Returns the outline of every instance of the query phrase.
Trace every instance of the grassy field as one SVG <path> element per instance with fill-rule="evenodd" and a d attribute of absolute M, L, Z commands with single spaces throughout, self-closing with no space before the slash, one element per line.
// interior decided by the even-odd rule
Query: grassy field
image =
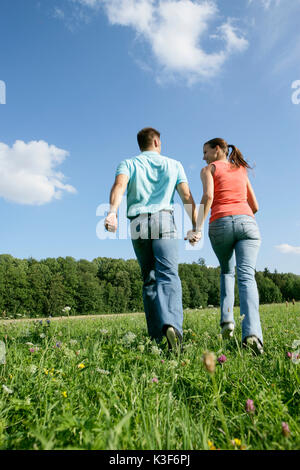
<path fill-rule="evenodd" d="M 234 339 L 225 342 L 220 337 L 219 310 L 211 309 L 185 312 L 184 327 L 184 350 L 179 356 L 167 354 L 166 344 L 160 349 L 147 338 L 144 315 L 135 315 L 115 318 L 69 319 L 39 323 L 20 322 L 13 324 L 0 323 L 0 340 L 4 341 L 6 352 L 6 364 L 0 364 L 0 449 L 151 449 L 155 450 L 236 449 L 300 449 L 299 406 L 300 379 L 297 355 L 300 348 L 295 341 L 300 340 L 300 327 L 299 322 L 300 304 L 261 306 L 261 317 L 265 343 L 265 354 L 259 358 L 241 348 L 241 326 L 239 318 L 239 308 L 235 310 L 237 325 Z M 211 375 L 204 367 L 202 356 L 205 351 L 211 351 L 227 360 L 221 364 L 217 362 L 215 373 Z"/>

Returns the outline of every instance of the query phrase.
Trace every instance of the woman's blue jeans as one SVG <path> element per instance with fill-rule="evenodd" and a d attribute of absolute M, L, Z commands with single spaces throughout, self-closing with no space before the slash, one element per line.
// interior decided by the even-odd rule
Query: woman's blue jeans
<path fill-rule="evenodd" d="M 161 211 L 154 214 L 142 214 L 131 221 L 131 236 L 134 250 L 138 260 L 141 269 L 143 281 L 143 300 L 149 336 L 153 339 L 160 343 L 164 336 L 163 325 L 170 325 L 176 328 L 178 332 L 182 335 L 183 312 L 182 301 L 182 291 L 181 282 L 178 273 L 178 246 L 177 233 L 173 214 L 168 211 Z"/>
<path fill-rule="evenodd" d="M 263 345 L 263 338 L 260 320 L 259 309 L 259 298 L 255 276 L 255 270 L 257 257 L 261 242 L 260 232 L 256 222 L 253 217 L 246 215 L 234 215 L 221 218 L 214 221 L 209 225 L 209 237 L 214 251 L 219 261 L 221 269 L 220 289 L 221 305 L 221 326 L 227 322 L 235 323 L 233 314 L 234 300 L 235 272 L 235 265 L 234 254 L 236 259 L 237 275 L 240 303 L 240 314 L 245 317 L 242 322 L 242 341 L 249 336 L 255 335 Z"/>

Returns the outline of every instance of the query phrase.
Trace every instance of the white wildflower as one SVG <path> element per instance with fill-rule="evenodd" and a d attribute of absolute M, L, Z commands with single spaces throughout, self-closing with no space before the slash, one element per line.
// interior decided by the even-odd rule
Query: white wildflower
<path fill-rule="evenodd" d="M 76 357 L 76 355 L 74 351 L 67 348 L 65 350 L 64 348 L 64 353 L 67 358 L 72 359 Z"/>
<path fill-rule="evenodd" d="M 12 390 L 5 385 L 4 384 L 2 385 L 4 392 L 6 392 L 8 394 L 12 394 L 13 392 L 13 390 Z"/>
<path fill-rule="evenodd" d="M 143 344 L 139 344 L 137 348 L 140 352 L 144 352 L 145 346 Z"/>
<path fill-rule="evenodd" d="M 108 330 L 106 329 L 101 329 L 100 332 L 102 334 L 107 334 L 108 332 Z"/>
<path fill-rule="evenodd" d="M 299 347 L 300 345 L 300 340 L 294 340 L 292 345 L 292 349 L 295 349 Z"/>
<path fill-rule="evenodd" d="M 96 371 L 101 374 L 105 375 L 109 375 L 110 373 L 111 372 L 103 369 L 97 368 Z"/>
<path fill-rule="evenodd" d="M 177 367 L 178 366 L 178 362 L 174 360 L 170 360 L 172 361 L 169 361 L 169 366 L 173 368 Z"/>
<path fill-rule="evenodd" d="M 62 312 L 67 313 L 71 310 L 71 307 L 67 306 L 63 308 L 62 311 Z"/>
<path fill-rule="evenodd" d="M 73 345 L 77 344 L 77 340 L 75 339 L 71 339 L 70 342 L 71 345 Z"/>
<path fill-rule="evenodd" d="M 38 367 L 37 369 L 37 366 L 36 366 L 32 364 L 32 366 L 31 364 L 28 368 L 28 371 L 33 374 L 37 371 Z"/>
<path fill-rule="evenodd" d="M 129 332 L 123 337 L 122 341 L 123 343 L 129 345 L 135 340 L 136 336 L 134 333 L 130 332 Z"/>
<path fill-rule="evenodd" d="M 294 364 L 299 364 L 300 362 L 300 356 L 299 351 L 295 351 L 297 352 L 293 352 L 292 355 L 291 359 Z"/>
<path fill-rule="evenodd" d="M 40 335 L 40 339 L 41 337 L 42 339 L 46 337 L 47 336 L 43 333 L 41 333 Z"/>
<path fill-rule="evenodd" d="M 152 354 L 159 355 L 161 354 L 161 350 L 156 346 L 154 344 L 151 348 L 151 350 Z"/>
<path fill-rule="evenodd" d="M 6 350 L 5 343 L 2 341 L 0 341 L 0 364 L 6 364 Z"/>

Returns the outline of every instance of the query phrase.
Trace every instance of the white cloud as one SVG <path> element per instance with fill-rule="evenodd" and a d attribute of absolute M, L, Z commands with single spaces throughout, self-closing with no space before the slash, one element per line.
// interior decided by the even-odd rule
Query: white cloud
<path fill-rule="evenodd" d="M 26 143 L 18 139 L 12 147 L 0 142 L 0 196 L 10 201 L 22 204 L 37 205 L 41 205 L 49 202 L 55 199 L 60 199 L 64 191 L 75 194 L 76 190 L 73 186 L 63 183 L 64 175 L 60 172 L 56 172 L 54 169 L 61 164 L 69 154 L 66 150 L 60 149 L 43 141 L 33 141 Z"/>
<path fill-rule="evenodd" d="M 53 16 L 56 18 L 60 19 L 64 19 L 65 15 L 64 11 L 57 7 L 54 8 Z"/>
<path fill-rule="evenodd" d="M 288 254 L 300 254 L 300 247 L 296 247 L 286 244 L 283 244 L 276 246 L 277 250 L 281 252 L 281 253 Z"/>
<path fill-rule="evenodd" d="M 93 7 L 97 7 L 101 2 L 103 0 L 74 0 L 72 1 L 77 2 L 85 6 Z"/>
<path fill-rule="evenodd" d="M 229 19 L 218 26 L 214 25 L 219 13 L 215 0 L 107 0 L 72 0 L 92 8 L 103 7 L 111 24 L 130 27 L 136 32 L 138 36 L 149 44 L 156 61 L 156 65 L 159 64 L 159 77 L 178 73 L 190 82 L 215 76 L 221 71 L 224 64 L 231 54 L 244 51 L 248 46 L 248 42 Z M 206 52 L 202 43 L 210 40 L 217 52 Z M 215 34 L 209 34 L 209 26 L 213 28 Z"/>
<path fill-rule="evenodd" d="M 257 0 L 263 7 L 266 10 L 270 9 L 271 6 L 278 6 L 281 1 L 282 0 Z M 253 3 L 254 0 L 249 0 L 248 2 L 249 4 Z"/>

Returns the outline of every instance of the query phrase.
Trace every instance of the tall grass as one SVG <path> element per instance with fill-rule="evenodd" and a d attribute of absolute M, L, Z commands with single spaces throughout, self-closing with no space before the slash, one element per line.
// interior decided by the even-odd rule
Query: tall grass
<path fill-rule="evenodd" d="M 159 349 L 148 339 L 144 316 L 136 315 L 122 318 L 74 319 L 39 323 L 19 322 L 15 324 L 0 323 L 0 336 L 6 347 L 6 364 L 0 365 L 0 449 L 153 449 L 157 450 L 218 449 L 298 449 L 300 444 L 299 423 L 299 406 L 300 376 L 293 342 L 300 339 L 299 315 L 300 305 L 281 305 L 260 307 L 266 354 L 257 358 L 241 347 L 241 328 L 238 309 L 234 310 L 237 324 L 235 337 L 228 342 L 220 338 L 219 311 L 215 309 L 186 312 L 184 323 L 184 349 L 181 355 L 168 355 L 166 343 Z M 222 365 L 217 365 L 213 379 L 203 366 L 202 355 L 204 351 L 213 351 L 218 356 L 224 354 L 228 360 Z M 247 412 L 245 408 L 247 399 L 253 400 L 255 412 Z M 290 433 L 285 436 L 282 430 L 282 422 L 288 423 Z M 294 350 L 293 360 L 286 355 Z"/>

